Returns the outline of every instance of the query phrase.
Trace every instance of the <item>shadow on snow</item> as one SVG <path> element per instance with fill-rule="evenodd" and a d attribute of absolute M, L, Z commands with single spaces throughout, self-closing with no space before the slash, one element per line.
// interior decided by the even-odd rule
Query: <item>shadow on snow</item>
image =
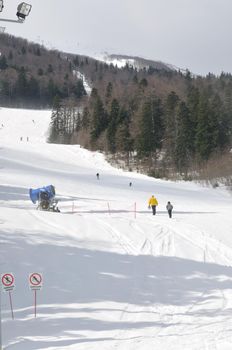
<path fill-rule="evenodd" d="M 109 303 L 131 304 L 135 306 L 135 311 L 130 311 L 119 305 L 117 312 L 134 313 L 138 307 L 138 313 L 151 313 L 158 314 L 158 307 L 165 306 L 171 307 L 188 306 L 198 303 L 197 314 L 204 314 L 204 307 L 205 295 L 208 295 L 207 299 L 216 299 L 215 295 L 209 296 L 216 290 L 224 291 L 231 290 L 232 268 L 212 263 L 207 263 L 167 256 L 133 255 L 79 248 L 75 246 L 78 242 L 78 238 L 73 240 L 73 244 L 66 245 L 64 240 L 39 233 L 31 237 L 25 234 L 4 232 L 0 233 L 1 247 L 1 258 L 4 263 L 4 270 L 14 272 L 14 268 L 20 271 L 16 277 L 17 290 L 13 293 L 16 323 L 15 332 L 20 338 L 36 336 L 39 327 L 40 336 L 46 336 L 60 334 L 60 339 L 55 342 L 49 341 L 37 340 L 37 344 L 28 340 L 23 341 L 24 349 L 37 349 L 39 344 L 40 348 L 47 347 L 49 342 L 51 346 L 58 344 L 64 347 L 72 344 L 72 339 L 63 340 L 62 337 L 75 332 L 73 343 L 99 341 L 103 339 L 83 339 L 76 333 L 84 331 L 104 331 L 124 329 L 135 329 L 168 327 L 163 320 L 142 322 L 134 320 L 130 321 L 113 319 L 115 307 Z M 30 327 L 25 326 L 23 319 L 29 316 L 33 317 L 33 296 L 28 286 L 27 277 L 30 272 L 39 270 L 44 275 L 44 286 L 42 291 L 38 292 L 38 318 L 36 324 L 30 322 Z M 109 321 L 98 320 L 90 314 L 95 311 L 108 310 L 111 316 Z M 207 317 L 220 317 L 227 311 L 229 318 L 232 310 L 223 310 L 216 306 L 209 311 Z M 4 298 L 5 310 L 3 314 L 3 318 L 10 315 L 8 308 L 8 304 Z M 11 328 L 8 322 L 13 322 L 9 320 L 4 321 L 3 329 Z M 97 309 L 95 304 L 92 309 L 91 303 L 101 303 L 106 303 Z M 84 309 L 89 317 L 83 317 Z M 7 260 L 11 257 L 15 258 L 12 262 Z"/>

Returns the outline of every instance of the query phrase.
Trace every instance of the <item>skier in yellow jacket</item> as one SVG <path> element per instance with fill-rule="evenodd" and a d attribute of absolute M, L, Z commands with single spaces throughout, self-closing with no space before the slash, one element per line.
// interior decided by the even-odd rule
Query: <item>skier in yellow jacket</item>
<path fill-rule="evenodd" d="M 157 200 L 154 196 L 153 194 L 152 197 L 149 199 L 148 204 L 150 209 L 151 206 L 153 214 L 154 215 L 156 215 L 156 206 L 158 205 L 158 201 Z"/>

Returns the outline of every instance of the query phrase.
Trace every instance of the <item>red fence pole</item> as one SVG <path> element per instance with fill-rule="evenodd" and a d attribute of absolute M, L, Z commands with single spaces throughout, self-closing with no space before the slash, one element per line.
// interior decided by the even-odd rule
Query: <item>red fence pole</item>
<path fill-rule="evenodd" d="M 110 207 L 109 203 L 107 203 L 109 215 L 111 215 Z"/>

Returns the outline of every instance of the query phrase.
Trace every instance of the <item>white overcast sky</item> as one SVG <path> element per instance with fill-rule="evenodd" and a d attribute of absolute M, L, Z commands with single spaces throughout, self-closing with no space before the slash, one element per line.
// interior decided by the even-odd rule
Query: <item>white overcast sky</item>
<path fill-rule="evenodd" d="M 232 73 L 232 0 L 62 0 L 25 0 L 32 5 L 32 12 L 23 25 L 0 22 L 0 25 L 6 26 L 6 32 L 44 44 L 49 47 L 79 54 L 94 56 L 104 52 L 120 54 L 135 55 L 169 63 L 181 68 L 187 68 L 194 73 L 204 75 L 210 72 L 219 74 L 223 71 Z M 19 0 L 4 0 L 5 10 L 0 14 L 0 18 L 14 18 Z"/>

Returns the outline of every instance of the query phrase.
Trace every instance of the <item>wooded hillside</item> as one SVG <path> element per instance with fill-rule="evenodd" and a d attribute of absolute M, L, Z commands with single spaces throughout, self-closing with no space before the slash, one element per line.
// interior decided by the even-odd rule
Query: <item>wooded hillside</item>
<path fill-rule="evenodd" d="M 51 130 L 49 142 L 77 143 L 87 148 L 101 150 L 130 169 L 138 169 L 155 176 L 169 177 L 177 173 L 186 178 L 195 175 L 200 176 L 200 172 L 206 165 L 211 164 L 211 168 L 215 168 L 221 159 L 231 170 L 232 98 L 232 74 L 222 73 L 219 77 L 209 73 L 206 77 L 194 76 L 188 71 L 182 72 L 173 70 L 162 65 L 158 68 L 151 65 L 139 70 L 128 64 L 122 68 L 104 63 L 89 57 L 64 53 L 53 50 L 48 50 L 41 46 L 6 34 L 0 34 L 0 102 L 2 106 L 53 108 Z M 90 97 L 86 93 L 82 76 L 92 89 Z"/>
<path fill-rule="evenodd" d="M 55 50 L 49 50 L 38 44 L 31 43 L 26 40 L 5 34 L 0 34 L 0 101 L 1 105 L 19 107 L 47 108 L 52 106 L 54 96 L 59 95 L 61 99 L 72 98 L 79 98 L 86 94 L 83 87 L 82 80 L 78 80 L 74 75 L 72 69 L 72 65 L 65 54 Z"/>

